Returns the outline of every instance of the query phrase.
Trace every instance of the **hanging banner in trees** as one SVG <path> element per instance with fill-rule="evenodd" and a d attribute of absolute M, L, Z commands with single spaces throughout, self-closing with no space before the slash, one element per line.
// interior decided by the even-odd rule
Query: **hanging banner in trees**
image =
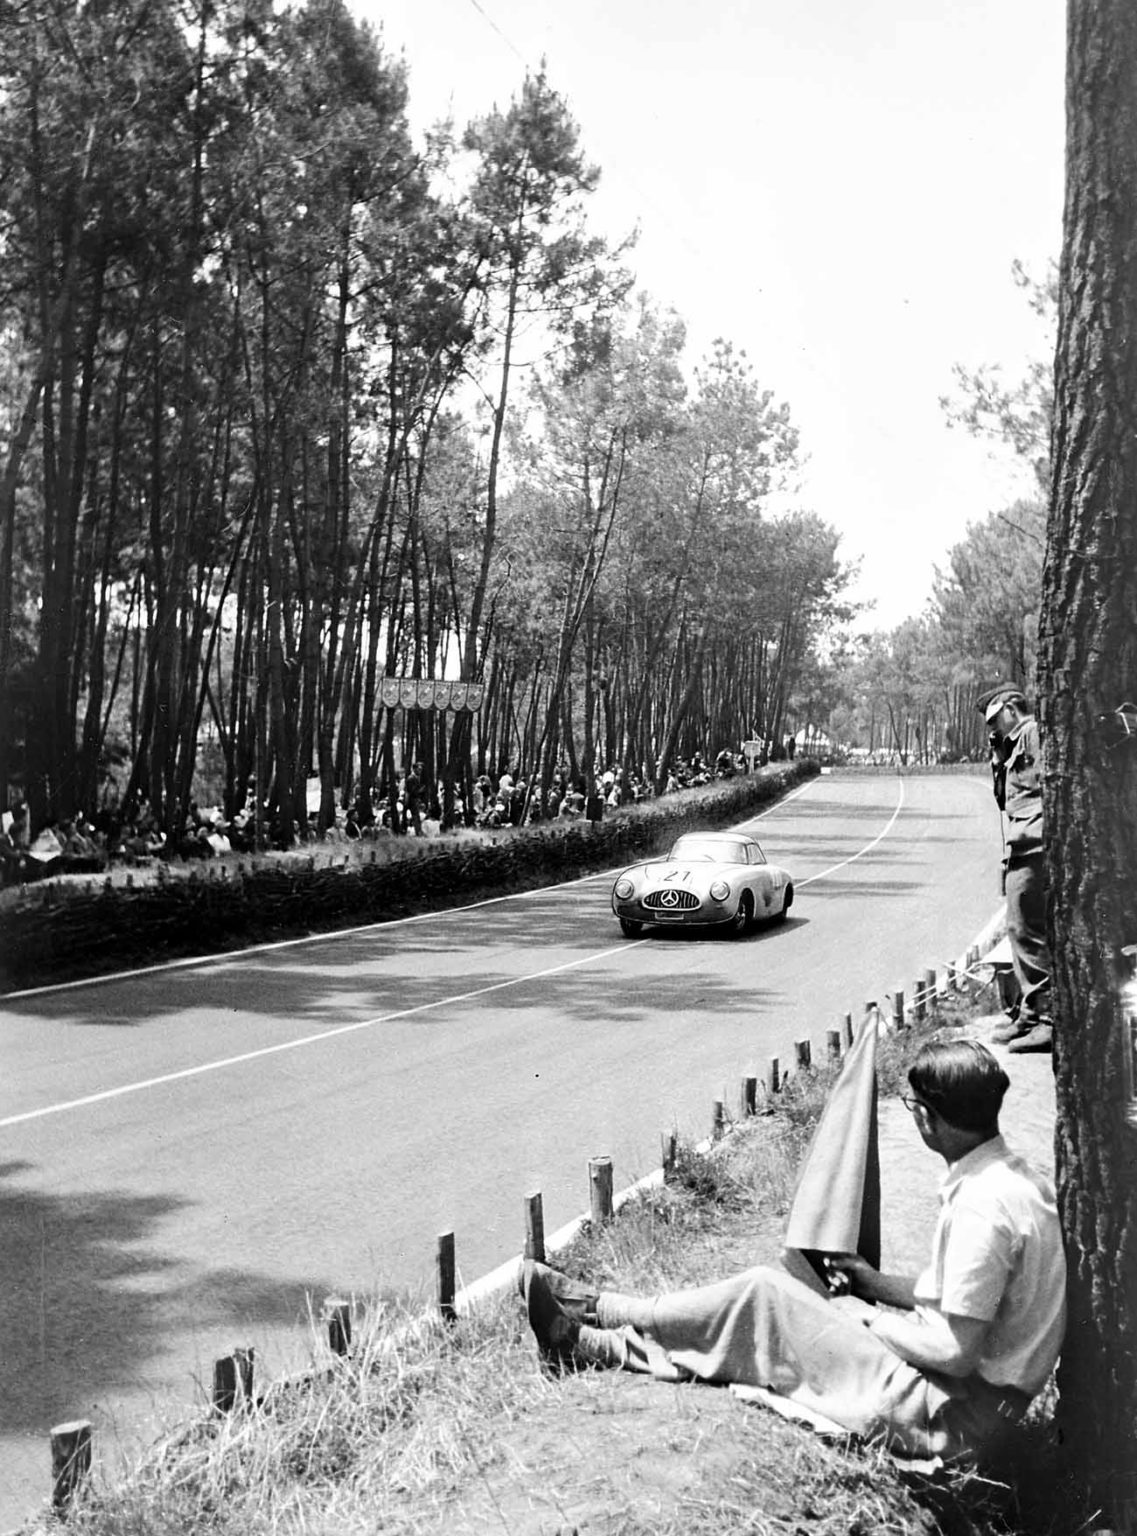
<path fill-rule="evenodd" d="M 472 712 L 480 708 L 484 697 L 485 685 L 481 683 L 443 682 L 412 678 L 386 678 L 380 681 L 380 700 L 387 708 L 396 708 L 445 711 Z"/>

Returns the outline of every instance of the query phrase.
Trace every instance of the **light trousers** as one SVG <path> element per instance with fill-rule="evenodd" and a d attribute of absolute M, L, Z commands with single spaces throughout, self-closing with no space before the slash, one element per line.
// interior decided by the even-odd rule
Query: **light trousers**
<path fill-rule="evenodd" d="M 866 1439 L 881 1439 L 893 1450 L 912 1457 L 957 1459 L 991 1445 L 1008 1427 L 986 1394 L 965 1382 L 919 1370 L 904 1361 L 858 1320 L 857 1309 L 824 1297 L 781 1270 L 761 1266 L 712 1285 L 674 1292 L 648 1300 L 601 1292 L 597 1309 L 600 1328 L 581 1328 L 580 1351 L 598 1363 L 613 1364 L 671 1381 L 689 1379 L 765 1387 Z"/>

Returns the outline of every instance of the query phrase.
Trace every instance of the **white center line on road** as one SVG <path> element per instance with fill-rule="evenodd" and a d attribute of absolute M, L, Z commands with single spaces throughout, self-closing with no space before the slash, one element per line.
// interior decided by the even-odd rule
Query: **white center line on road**
<path fill-rule="evenodd" d="M 0 1129 L 157 1087 L 343 1036 L 386 1023 L 407 1018 L 450 1004 L 460 1003 L 511 987 L 545 978 L 626 950 L 626 944 L 572 960 L 550 968 L 491 984 L 461 994 L 452 994 L 409 1008 L 388 1013 L 237 1055 L 204 1063 L 188 1068 L 0 1119 Z"/>
<path fill-rule="evenodd" d="M 406 1009 L 398 1010 L 251 1051 L 205 1063 L 0 1119 L 0 1130 L 225 1069 L 347 1035 L 535 981 L 623 953 L 648 941 L 640 940 L 634 947 L 626 943 L 565 962 L 559 965 L 494 983 L 459 994 L 452 994 Z M 799 887 L 810 884 L 854 862 L 877 846 L 890 832 L 904 804 L 903 780 L 898 780 L 899 790 L 898 802 L 885 828 L 865 846 L 849 857 L 819 873 L 798 882 Z M 580 884 L 583 880 L 564 883 Z"/>

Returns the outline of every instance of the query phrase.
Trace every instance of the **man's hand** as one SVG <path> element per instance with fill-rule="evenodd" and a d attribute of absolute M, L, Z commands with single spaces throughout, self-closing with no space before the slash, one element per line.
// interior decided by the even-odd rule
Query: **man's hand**
<path fill-rule="evenodd" d="M 874 1299 L 872 1284 L 874 1280 L 879 1278 L 879 1273 L 857 1253 L 834 1253 L 822 1256 L 825 1283 L 831 1295 L 836 1296 L 851 1294 L 867 1299 Z"/>
<path fill-rule="evenodd" d="M 832 1295 L 851 1294 L 865 1300 L 880 1302 L 909 1311 L 914 1305 L 914 1280 L 909 1277 L 885 1274 L 877 1270 L 857 1253 L 832 1253 L 824 1256 L 822 1261 L 827 1285 Z"/>

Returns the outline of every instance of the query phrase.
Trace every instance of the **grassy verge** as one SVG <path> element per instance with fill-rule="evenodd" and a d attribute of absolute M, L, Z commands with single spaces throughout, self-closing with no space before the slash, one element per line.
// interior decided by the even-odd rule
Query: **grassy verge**
<path fill-rule="evenodd" d="M 350 1357 L 334 1360 L 313 1330 L 313 1371 L 303 1380 L 271 1389 L 257 1406 L 202 1423 L 166 1439 L 119 1487 L 93 1487 L 73 1511 L 67 1528 L 77 1536 L 270 1536 L 503 1532 L 518 1536 L 609 1533 L 613 1536 L 868 1536 L 997 1532 L 1069 1534 L 1046 1496 L 1049 1440 L 1044 1410 L 1024 1440 L 1023 1479 L 1033 1493 L 1033 1508 L 1006 1487 L 959 1476 L 936 1482 L 911 1477 L 878 1450 L 829 1443 L 719 1389 L 664 1384 L 619 1372 L 595 1371 L 559 1380 L 544 1374 L 515 1296 L 487 1300 L 453 1326 L 377 1302 L 361 1320 Z M 825 1071 L 791 1077 L 780 1094 L 709 1153 L 681 1145 L 672 1180 L 625 1203 L 613 1224 L 581 1233 L 556 1263 L 602 1287 L 646 1293 L 704 1282 L 776 1257 L 800 1159 L 825 1099 L 830 1075 Z M 912 1051 L 932 1030 L 965 1026 L 967 1009 L 960 1005 L 925 1026 L 882 1041 L 879 1076 L 885 1093 L 901 1081 Z"/>

